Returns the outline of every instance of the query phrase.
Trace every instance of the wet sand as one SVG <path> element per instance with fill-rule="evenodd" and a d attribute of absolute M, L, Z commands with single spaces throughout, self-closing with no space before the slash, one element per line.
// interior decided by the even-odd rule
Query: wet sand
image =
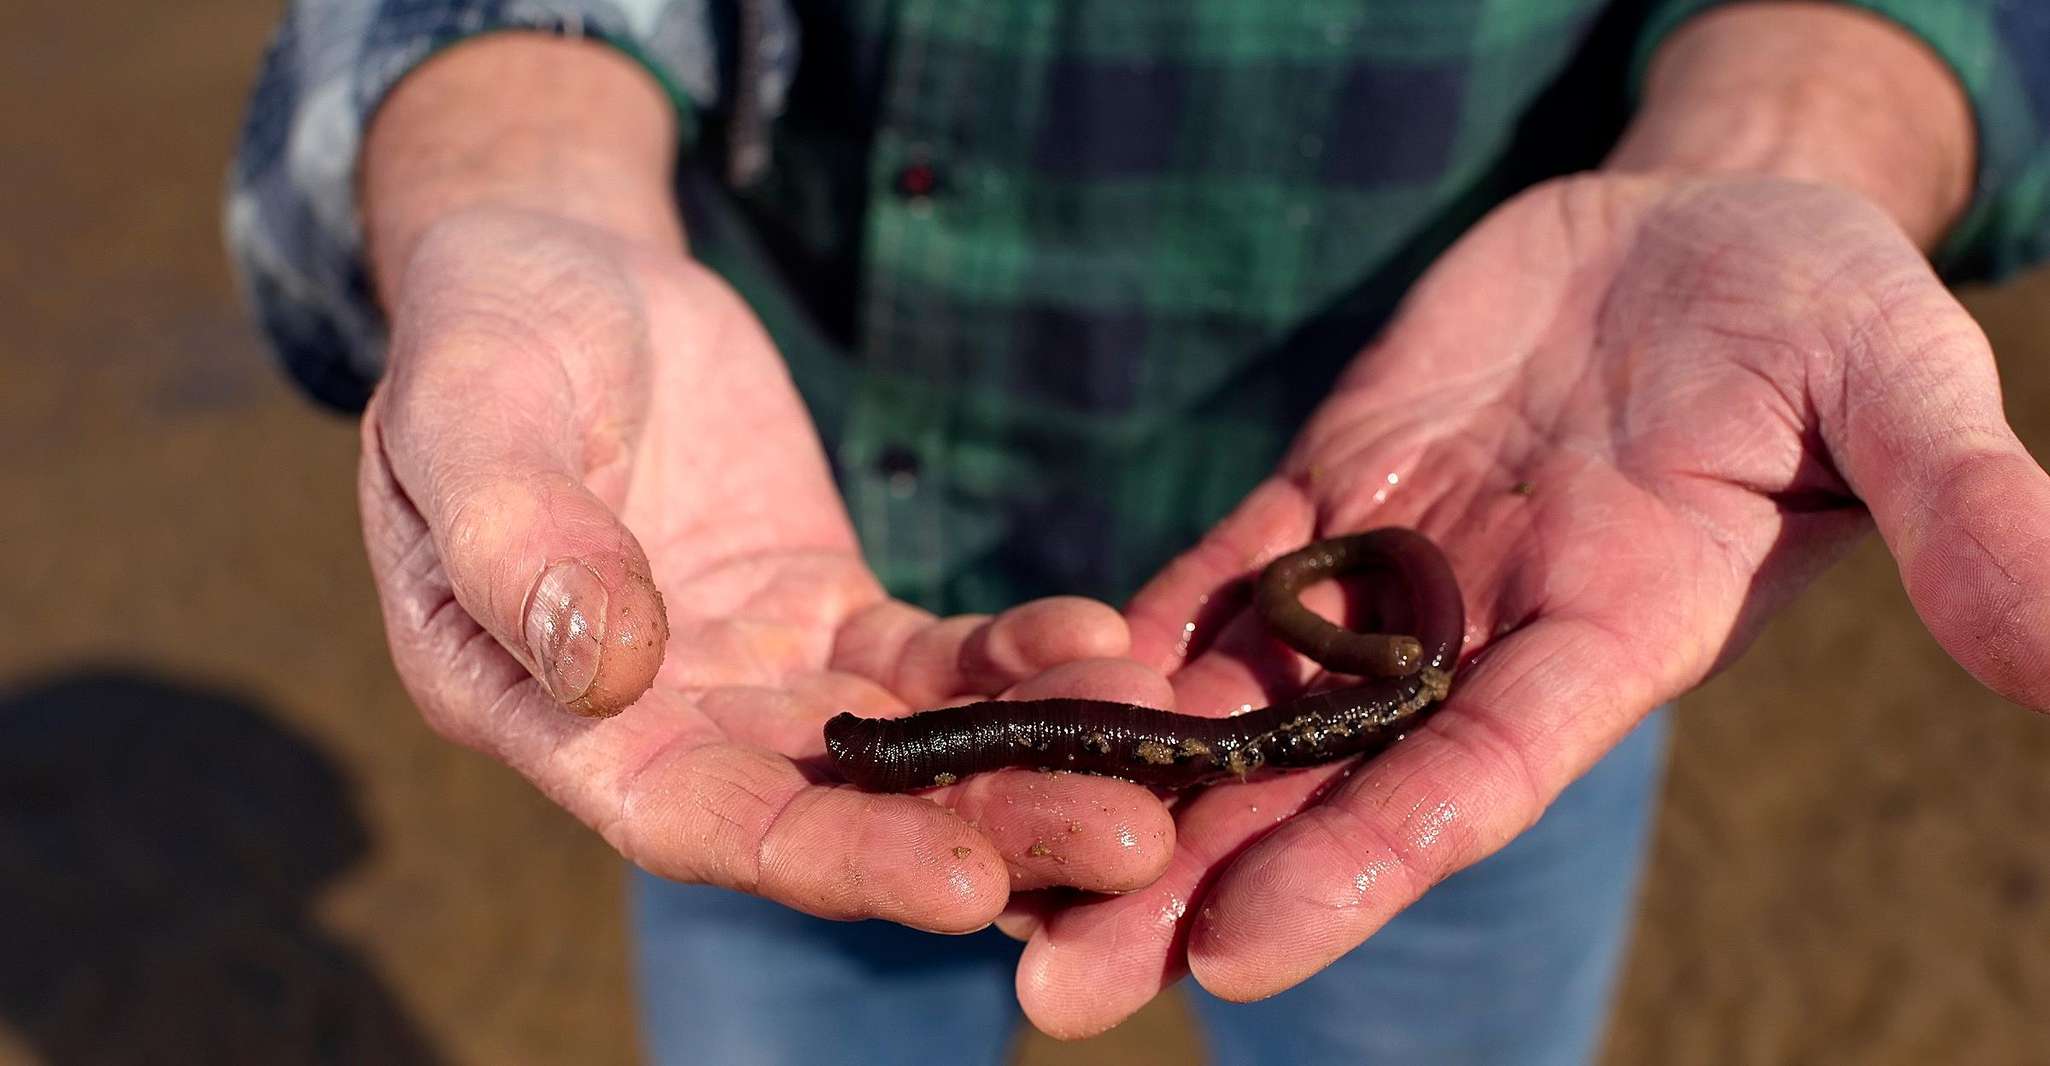
<path fill-rule="evenodd" d="M 190 0 L 177 5 L 18 5 L 0 18 L 6 152 L 0 154 L 0 345 L 1 602 L 9 604 L 0 661 L 0 1062 L 624 1063 L 634 1061 L 618 866 L 602 844 L 500 767 L 434 739 L 417 721 L 388 665 L 354 521 L 352 426 L 308 407 L 276 376 L 244 321 L 220 252 L 217 192 L 272 3 Z M 1617 1064 L 2050 1062 L 2050 724 L 1982 692 L 1923 635 L 1876 541 L 1830 573 L 1733 670 L 1684 702 L 1655 861 L 1606 1061 Z M 2039 455 L 2050 455 L 2050 275 L 1970 297 L 2000 351 L 2014 417 Z M 1172 999 L 1102 1039 L 1066 1047 L 1028 1036 L 1023 1061 L 1133 1064 L 1201 1061 Z"/>

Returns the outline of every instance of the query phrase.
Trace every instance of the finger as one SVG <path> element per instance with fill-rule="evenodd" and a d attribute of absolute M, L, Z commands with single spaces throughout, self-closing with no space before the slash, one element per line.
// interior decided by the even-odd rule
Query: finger
<path fill-rule="evenodd" d="M 961 673 L 955 692 L 997 692 L 1064 664 L 1093 659 L 1112 659 L 1126 656 L 1130 649 L 1130 632 L 1122 615 L 1107 604 L 1083 597 L 1057 596 L 1029 602 L 1007 610 L 972 635 L 954 662 Z"/>
<path fill-rule="evenodd" d="M 1215 787 L 1201 794 L 1177 812 L 1177 852 L 1159 878 L 1139 890 L 1115 897 L 1083 901 L 1063 909 L 1035 911 L 1015 897 L 1004 921 L 1030 937 L 1020 961 L 1016 987 L 1022 1008 L 1037 1027 L 1060 1038 L 1075 1039 L 1103 1032 L 1130 1017 L 1187 972 L 1185 943 L 1203 893 L 1203 882 L 1229 857 L 1313 800 L 1317 793 L 1349 770 L 1333 765 L 1254 784 Z"/>
<path fill-rule="evenodd" d="M 1098 892 L 1123 892 L 1151 883 L 1164 869 L 1174 851 L 1175 831 L 1171 814 L 1150 791 L 1132 783 L 1106 777 L 1031 769 L 980 774 L 930 793 L 932 800 L 953 810 L 990 839 L 1009 868 L 1013 891 L 1062 886 Z M 1037 699 L 1057 696 L 1113 700 L 1150 706 L 1172 707 L 1172 694 L 1163 678 L 1128 660 L 1091 660 L 1057 667 L 1031 679 L 1006 694 L 1009 699 Z"/>
<path fill-rule="evenodd" d="M 1042 1030 L 1068 1039 L 1100 1033 L 1126 1019 L 1186 972 L 1184 941 L 1189 922 L 1188 901 L 1198 897 L 1200 882 L 1233 852 L 1295 810 L 1328 781 L 1347 771 L 1341 765 L 1251 785 L 1226 785 L 1203 791 L 1176 810 L 1176 850 L 1165 870 L 1145 887 L 1111 898 L 1035 910 L 1017 900 L 999 927 L 1029 940 L 1019 969 L 1017 990 L 1026 1013 Z M 1186 713 L 1225 715 L 1242 707 L 1265 706 L 1279 691 L 1299 689 L 1316 669 L 1272 637 L 1254 612 L 1241 610 L 1216 629 L 1209 646 L 1172 676 L 1176 703 Z M 1304 535 L 1289 530 L 1274 538 L 1283 549 Z M 1199 567 L 1201 556 L 1194 552 L 1184 561 Z"/>
<path fill-rule="evenodd" d="M 1546 619 L 1501 640 L 1464 671 L 1446 706 L 1387 753 L 1335 787 L 1330 795 L 1250 846 L 1220 874 L 1192 928 L 1188 949 L 1189 967 L 1207 990 L 1229 1000 L 1252 1000 L 1287 989 L 1353 949 L 1436 882 L 1494 852 L 1533 822 L 1562 789 L 1610 749 L 1667 692 L 1655 689 L 1649 672 L 1634 668 L 1650 651 L 1619 642 L 1609 628 L 1580 620 Z"/>
<path fill-rule="evenodd" d="M 1222 627 L 1211 646 L 1175 673 L 1172 678 L 1177 704 L 1188 713 L 1209 716 L 1224 716 L 1271 704 L 1284 693 L 1296 694 L 1320 669 L 1276 638 L 1256 611 L 1242 610 Z"/>
<path fill-rule="evenodd" d="M 1270 560 L 1307 542 L 1315 530 L 1315 515 L 1311 503 L 1298 487 L 1278 478 L 1264 482 L 1195 546 L 1172 561 L 1132 599 L 1125 613 L 1131 627 L 1131 657 L 1163 673 L 1171 673 L 1215 636 L 1215 627 L 1233 615 L 1236 604 L 1219 602 L 1232 583 L 1246 577 Z"/>
<path fill-rule="evenodd" d="M 368 558 L 385 623 L 385 633 L 399 677 L 429 726 L 446 738 L 485 751 L 484 719 L 474 709 L 498 706 L 520 683 L 534 683 L 524 668 L 495 642 L 475 643 L 481 630 L 459 607 L 425 521 L 398 484 L 388 464 L 380 433 L 383 391 L 372 397 L 360 426 L 359 501 Z"/>
<path fill-rule="evenodd" d="M 2050 550 L 2050 481 L 2006 423 L 1991 351 L 1975 323 L 1929 275 L 1897 290 L 1916 294 L 1858 324 L 1846 366 L 1842 407 L 1824 412 L 1824 433 L 1849 485 L 1868 505 L 1920 617 L 1945 650 L 1979 680 L 2010 699 L 2037 709 L 2050 709 Z"/>
<path fill-rule="evenodd" d="M 1129 634 L 1123 617 L 1105 604 L 1084 598 L 1063 596 L 1032 601 L 994 616 L 966 615 L 943 619 L 898 601 L 884 601 L 859 613 L 844 627 L 833 652 L 832 668 L 878 680 L 914 708 L 929 708 L 963 695 L 993 695 L 1053 666 L 1078 660 L 1124 656 L 1129 649 Z"/>
<path fill-rule="evenodd" d="M 1058 893 L 1050 891 L 1014 892 L 1005 909 L 993 923 L 1000 932 L 1021 943 L 1027 942 L 1042 927 L 1049 916 L 1059 911 L 1063 905 Z"/>
<path fill-rule="evenodd" d="M 441 380 L 487 361 L 491 351 L 452 342 L 433 353 L 414 353 L 405 386 L 387 393 L 369 420 L 395 483 L 426 522 L 458 603 L 563 705 L 580 714 L 603 715 L 619 712 L 648 689 L 660 665 L 668 634 L 666 613 L 642 546 L 608 506 L 584 484 L 580 436 L 564 399 L 536 400 L 511 369 L 477 373 L 461 391 Z"/>
<path fill-rule="evenodd" d="M 664 750 L 622 784 L 618 820 L 594 823 L 625 856 L 660 876 L 749 892 L 822 917 L 846 920 L 876 917 L 931 931 L 969 932 L 987 925 L 1001 911 L 1008 894 L 1006 867 L 986 837 L 950 812 L 916 797 L 877 795 L 813 784 L 788 759 L 754 749 L 716 745 Z"/>

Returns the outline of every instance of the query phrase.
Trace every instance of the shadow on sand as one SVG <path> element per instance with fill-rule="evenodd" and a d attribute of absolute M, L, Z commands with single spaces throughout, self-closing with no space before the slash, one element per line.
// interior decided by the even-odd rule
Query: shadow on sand
<path fill-rule="evenodd" d="M 319 926 L 310 909 L 320 888 L 367 854 L 368 841 L 346 781 L 331 759 L 268 713 L 236 696 L 115 669 L 80 669 L 0 692 L 0 946 L 0 1023 L 50 1063 L 379 1063 L 411 1066 L 442 1061 L 369 965 Z"/>

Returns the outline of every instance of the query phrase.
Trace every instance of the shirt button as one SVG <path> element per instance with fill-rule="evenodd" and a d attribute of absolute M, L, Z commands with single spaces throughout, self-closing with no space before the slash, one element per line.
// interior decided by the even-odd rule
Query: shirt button
<path fill-rule="evenodd" d="M 901 198 L 913 201 L 927 200 L 938 191 L 940 186 L 940 174 L 933 164 L 921 161 L 907 165 L 898 172 L 895 183 L 896 191 Z"/>
<path fill-rule="evenodd" d="M 877 470 L 885 479 L 891 494 L 900 498 L 907 497 L 915 491 L 921 467 L 919 457 L 910 449 L 901 445 L 889 445 L 882 449 L 876 461 Z"/>

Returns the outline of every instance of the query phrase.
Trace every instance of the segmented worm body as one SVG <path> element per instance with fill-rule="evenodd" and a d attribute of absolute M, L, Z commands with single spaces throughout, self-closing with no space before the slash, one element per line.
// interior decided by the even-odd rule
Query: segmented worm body
<path fill-rule="evenodd" d="M 1124 778 L 1149 786 L 1179 788 L 1248 775 L 1263 768 L 1296 769 L 1381 750 L 1446 695 L 1463 640 L 1464 616 L 1462 597 L 1449 564 L 1433 542 L 1413 530 L 1388 528 L 1316 542 L 1273 561 L 1260 575 L 1254 605 L 1275 635 L 1329 671 L 1367 676 L 1360 686 L 1308 694 L 1259 710 L 1226 717 L 1198 717 L 1112 701 L 1073 699 L 988 701 L 886 720 L 839 714 L 825 725 L 827 751 L 845 776 L 864 790 L 894 792 L 950 784 L 968 775 L 1004 768 L 1067 770 Z M 1405 633 L 1358 633 L 1327 621 L 1300 603 L 1300 590 L 1324 579 L 1370 571 L 1393 578 L 1407 596 Z M 1398 598 L 1391 613 L 1401 615 L 1406 604 Z"/>

